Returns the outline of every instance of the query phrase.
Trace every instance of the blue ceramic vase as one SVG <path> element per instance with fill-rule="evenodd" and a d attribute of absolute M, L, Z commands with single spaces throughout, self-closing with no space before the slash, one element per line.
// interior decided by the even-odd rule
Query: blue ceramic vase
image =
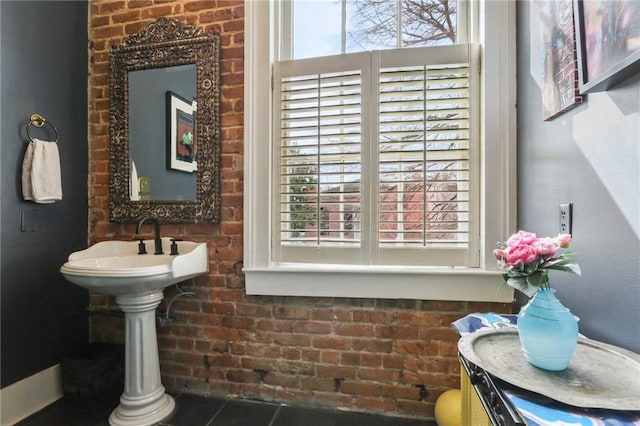
<path fill-rule="evenodd" d="M 551 371 L 561 371 L 567 368 L 576 349 L 578 336 L 578 319 L 557 299 L 554 289 L 547 290 L 540 288 L 530 301 L 522 308 L 518 316 L 518 329 L 519 339 L 526 359 L 534 366 Z"/>

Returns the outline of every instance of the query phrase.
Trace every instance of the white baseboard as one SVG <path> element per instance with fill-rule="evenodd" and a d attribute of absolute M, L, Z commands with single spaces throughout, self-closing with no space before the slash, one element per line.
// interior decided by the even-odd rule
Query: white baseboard
<path fill-rule="evenodd" d="M 11 426 L 59 399 L 63 396 L 61 375 L 60 370 L 60 365 L 58 364 L 42 371 L 4 388 L 0 389 L 0 425 L 7 426 Z"/>

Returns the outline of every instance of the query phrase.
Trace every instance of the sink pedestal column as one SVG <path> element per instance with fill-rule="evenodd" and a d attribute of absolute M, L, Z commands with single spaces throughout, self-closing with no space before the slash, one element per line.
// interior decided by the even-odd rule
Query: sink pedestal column
<path fill-rule="evenodd" d="M 155 310 L 163 298 L 163 292 L 159 291 L 140 295 L 121 295 L 116 297 L 116 302 L 125 314 L 126 327 L 125 356 L 125 387 L 118 407 L 110 414 L 109 423 L 113 426 L 144 426 L 156 424 L 170 415 L 176 405 L 173 398 L 165 393 L 165 390 L 161 383 L 155 321 Z"/>

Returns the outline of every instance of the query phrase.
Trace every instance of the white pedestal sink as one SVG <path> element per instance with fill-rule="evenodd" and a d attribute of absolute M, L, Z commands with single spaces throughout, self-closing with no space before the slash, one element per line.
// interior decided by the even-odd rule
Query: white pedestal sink
<path fill-rule="evenodd" d="M 109 423 L 113 426 L 144 426 L 156 424 L 171 414 L 175 406 L 174 400 L 167 394 L 161 383 L 155 321 L 155 310 L 162 300 L 165 287 L 208 272 L 208 256 L 206 243 L 178 241 L 178 255 L 170 255 L 170 238 L 162 238 L 163 255 L 148 254 L 138 255 L 138 242 L 118 241 L 107 241 L 98 243 L 84 250 L 71 254 L 60 270 L 64 277 L 71 282 L 89 290 L 116 296 L 116 302 L 125 314 L 126 329 L 125 346 L 125 387 L 119 403 L 110 416 Z M 146 240 L 147 247 L 153 247 L 154 240 Z"/>

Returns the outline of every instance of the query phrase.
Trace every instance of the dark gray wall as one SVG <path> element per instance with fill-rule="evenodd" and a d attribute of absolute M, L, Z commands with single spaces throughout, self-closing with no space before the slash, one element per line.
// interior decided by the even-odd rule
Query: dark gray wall
<path fill-rule="evenodd" d="M 589 95 L 585 102 L 549 122 L 543 122 L 542 115 L 538 45 L 540 38 L 538 34 L 539 22 L 537 6 L 533 1 L 518 1 L 518 191 L 518 227 L 546 237 L 558 233 L 559 203 L 574 202 L 572 250 L 582 269 L 582 278 L 556 271 L 550 274 L 551 285 L 557 289 L 559 298 L 580 320 L 580 331 L 588 337 L 640 352 L 640 216 L 639 209 L 640 187 L 640 74 L 606 92 Z"/>
<path fill-rule="evenodd" d="M 0 251 L 1 325 L 1 388 L 58 363 L 62 357 L 88 342 L 88 322 L 85 311 L 88 301 L 88 292 L 65 281 L 58 270 L 70 252 L 86 247 L 88 218 L 87 184 L 88 162 L 87 127 L 87 3 L 79 1 L 0 1 L 0 8 L 0 65 L 1 108 L 0 121 L 1 149 L 1 247 Z M 21 191 L 21 164 L 27 144 L 26 127 L 30 114 L 38 112 L 58 128 L 64 200 L 48 205 L 23 201 Z M 21 218 L 23 214 L 35 216 L 35 232 L 21 232 Z M 50 133 L 34 132 L 34 136 L 51 137 Z"/>

